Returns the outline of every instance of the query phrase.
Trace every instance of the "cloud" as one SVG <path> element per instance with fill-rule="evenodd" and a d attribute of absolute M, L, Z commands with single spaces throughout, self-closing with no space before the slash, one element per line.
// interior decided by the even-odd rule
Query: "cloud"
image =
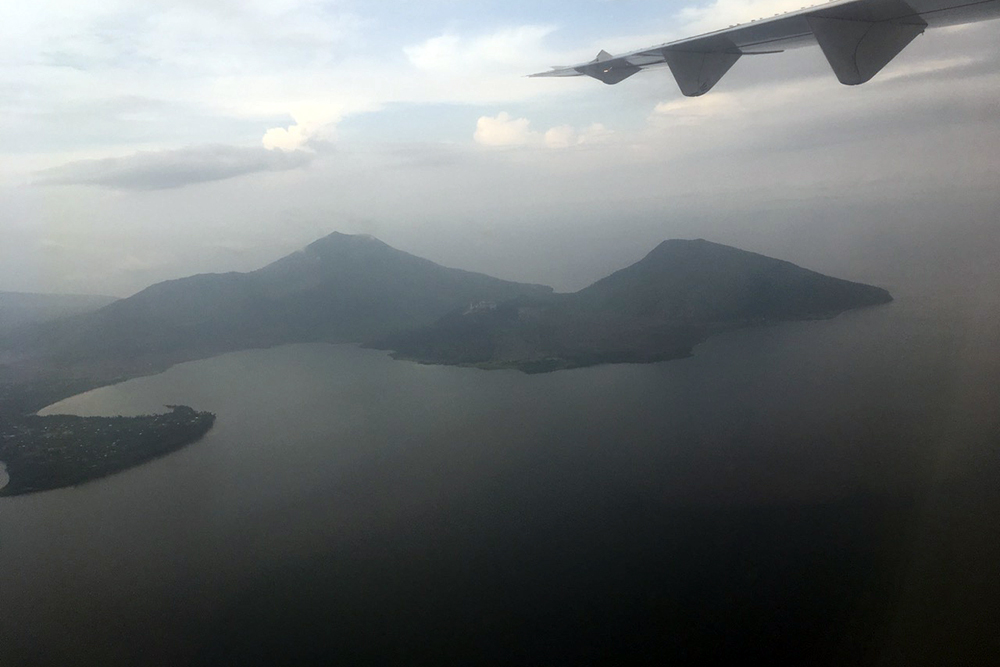
<path fill-rule="evenodd" d="M 320 116 L 318 120 L 302 121 L 296 119 L 295 123 L 286 127 L 277 127 L 267 130 L 262 138 L 262 144 L 265 149 L 292 152 L 302 150 L 310 150 L 317 145 L 330 142 L 333 138 L 339 117 Z"/>
<path fill-rule="evenodd" d="M 568 124 L 551 128 L 543 133 L 530 130 L 530 121 L 526 118 L 513 118 L 506 112 L 501 112 L 494 117 L 486 116 L 479 117 L 473 138 L 475 142 L 481 145 L 491 147 L 506 147 L 540 145 L 554 149 L 566 148 L 602 141 L 610 136 L 611 132 L 598 122 L 580 130 Z"/>
<path fill-rule="evenodd" d="M 746 104 L 738 93 L 732 93 L 716 91 L 710 94 L 693 98 L 680 98 L 658 103 L 655 107 L 649 119 L 652 124 L 662 124 L 666 126 L 686 126 L 699 125 L 707 121 L 714 122 L 745 117 Z M 772 88 L 772 94 L 763 101 L 755 104 L 756 108 L 766 107 L 773 112 L 778 107 L 773 101 L 783 92 L 787 99 L 789 86 L 782 86 L 777 93 Z M 801 81 L 796 81 L 791 90 L 792 94 L 801 89 Z"/>
<path fill-rule="evenodd" d="M 997 96 L 983 91 L 995 91 L 1000 80 L 996 72 L 960 58 L 928 57 L 939 47 L 929 41 L 916 46 L 912 61 L 893 62 L 871 82 L 859 87 L 842 87 L 817 57 L 816 68 L 802 68 L 779 75 L 764 68 L 748 70 L 734 86 L 696 98 L 674 98 L 658 103 L 650 115 L 642 138 L 633 140 L 638 152 L 671 156 L 675 160 L 733 159 L 738 154 L 776 155 L 815 153 L 817 173 L 843 159 L 846 166 L 854 162 L 840 153 L 855 151 L 874 152 L 871 147 L 890 143 L 902 137 L 920 137 L 925 144 L 946 140 L 951 133 L 976 132 L 988 143 L 997 136 L 991 119 L 996 117 Z M 890 172 L 865 168 L 858 171 L 860 181 L 890 177 Z M 884 162 L 901 174 L 911 167 L 887 157 Z"/>
<path fill-rule="evenodd" d="M 800 9 L 806 6 L 823 3 L 807 2 L 800 0 L 716 0 L 704 5 L 693 5 L 684 8 L 676 14 L 685 37 L 725 28 L 733 25 L 745 23 Z"/>
<path fill-rule="evenodd" d="M 563 125 L 551 128 L 544 134 L 544 141 L 547 146 L 552 147 L 566 147 L 574 145 L 578 142 L 578 135 L 575 129 L 569 125 Z"/>
<path fill-rule="evenodd" d="M 544 134 L 544 144 L 550 148 L 565 148 L 603 141 L 611 136 L 611 131 L 607 130 L 603 124 L 595 123 L 582 130 L 578 130 L 570 125 L 563 125 L 551 128 Z"/>
<path fill-rule="evenodd" d="M 269 150 L 278 149 L 284 151 L 292 151 L 300 149 L 307 145 L 310 139 L 310 133 L 308 128 L 298 124 L 294 124 L 287 127 L 277 127 L 267 130 L 262 138 L 262 144 L 264 148 Z"/>
<path fill-rule="evenodd" d="M 482 116 L 478 120 L 473 139 L 480 145 L 495 147 L 522 146 L 537 140 L 537 134 L 529 129 L 530 121 L 524 117 L 515 119 L 505 112 L 501 112 L 495 117 Z"/>
<path fill-rule="evenodd" d="M 4 171 L 16 172 L 26 153 L 49 154 L 48 166 L 61 164 L 69 150 L 94 158 L 142 149 L 163 149 L 205 143 L 248 145 L 253 142 L 285 151 L 302 150 L 333 137 L 334 128 L 344 119 L 397 104 L 493 106 L 488 115 L 528 99 L 557 126 L 577 124 L 577 138 L 563 128 L 528 142 L 565 147 L 579 139 L 581 121 L 598 120 L 609 126 L 622 125 L 638 99 L 657 86 L 670 87 L 668 71 L 636 78 L 609 90 L 590 80 L 535 80 L 522 76 L 555 63 L 575 62 L 594 56 L 598 45 L 587 41 L 594 35 L 613 53 L 796 8 L 803 0 L 681 0 L 686 9 L 635 8 L 596 25 L 592 7 L 557 16 L 528 6 L 449 2 L 420 5 L 402 0 L 366 4 L 351 0 L 229 0 L 135 3 L 124 0 L 40 0 L 32 3 L 14 3 L 4 17 L 9 39 L 0 44 L 0 117 L 0 144 L 5 155 L 19 154 Z M 146 109 L 116 109 L 115 100 L 144 100 Z M 453 123 L 449 140 L 468 137 L 464 124 Z M 597 109 L 584 119 L 566 101 Z M 746 58 L 722 83 L 726 87 L 748 64 Z M 606 100 L 623 100 L 617 107 Z"/>
<path fill-rule="evenodd" d="M 42 185 L 96 185 L 125 190 L 155 190 L 181 187 L 192 184 L 226 179 L 250 173 L 288 170 L 304 166 L 315 156 L 305 151 L 288 152 L 255 148 L 211 145 L 165 151 L 139 152 L 129 156 L 73 162 L 37 173 L 35 183 Z"/>
<path fill-rule="evenodd" d="M 461 41 L 456 35 L 446 34 L 431 38 L 420 44 L 404 48 L 404 52 L 411 64 L 415 67 L 422 70 L 441 70 L 455 66 L 459 61 L 460 55 Z"/>
<path fill-rule="evenodd" d="M 665 233 L 666 220 L 685 220 L 687 236 L 717 217 L 748 239 L 791 202 L 808 202 L 801 219 L 853 217 L 847 209 L 864 196 L 897 205 L 960 202 L 980 191 L 982 219 L 995 219 L 999 144 L 996 21 L 963 31 L 933 30 L 915 41 L 872 82 L 853 89 L 839 85 L 818 47 L 741 60 L 708 96 L 681 99 L 668 70 L 649 72 L 610 88 L 590 79 L 527 79 L 524 74 L 593 57 L 599 46 L 618 53 L 793 8 L 750 0 L 691 0 L 655 7 L 634 3 L 597 21 L 591 5 L 557 16 L 536 4 L 330 0 L 179 1 L 138 4 L 124 0 L 40 0 L 10 5 L 9 38 L 0 49 L 0 279 L 26 289 L 81 289 L 126 294 L 155 280 L 198 272 L 254 268 L 330 230 L 368 231 L 402 247 L 433 252 L 436 260 L 477 269 L 485 257 L 504 276 L 581 287 L 584 277 L 557 278 L 550 250 L 568 236 L 631 243 L 634 249 Z M 59 255 L 34 249 L 41 234 L 50 234 L 67 249 Z M 505 259 L 524 247 L 529 233 L 545 257 Z M 29 181 L 98 187 L 23 187 Z M 337 153 L 325 155 L 318 142 L 339 140 Z M 351 32 L 348 9 L 367 14 Z M 951 214 L 942 203 L 933 214 L 950 222 Z M 558 19 L 558 34 L 543 24 Z"/>
<path fill-rule="evenodd" d="M 561 61 L 566 55 L 551 50 L 546 39 L 553 31 L 552 26 L 527 24 L 479 34 L 466 35 L 447 32 L 403 48 L 407 66 L 389 71 L 375 71 L 372 88 L 374 97 L 383 103 L 392 102 L 466 104 L 472 105 L 503 104 L 552 94 L 554 90 L 524 75 L 544 67 L 545 63 Z M 561 90 L 572 90 L 574 84 L 568 83 Z"/>
<path fill-rule="evenodd" d="M 410 63 L 419 70 L 435 72 L 464 72 L 527 67 L 543 53 L 542 41 L 555 30 L 551 26 L 525 25 L 512 28 L 502 29 L 489 33 L 472 37 L 462 37 L 449 33 L 430 38 L 422 43 L 402 49 Z"/>

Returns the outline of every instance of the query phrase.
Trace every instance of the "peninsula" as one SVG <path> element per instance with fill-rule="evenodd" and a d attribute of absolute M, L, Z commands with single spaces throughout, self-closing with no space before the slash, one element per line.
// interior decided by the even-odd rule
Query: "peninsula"
<path fill-rule="evenodd" d="M 6 484 L 0 487 L 0 496 L 10 496 L 76 485 L 126 469 L 172 452 L 203 437 L 212 427 L 216 415 L 206 412 L 198 412 L 187 406 L 167 406 L 171 411 L 165 414 L 131 417 L 84 417 L 64 415 L 27 416 L 17 420 L 0 419 L 0 460 L 6 469 Z"/>
<path fill-rule="evenodd" d="M 782 321 L 827 318 L 847 310 L 886 303 L 893 299 L 885 289 L 826 276 L 780 260 L 699 239 L 665 241 L 639 261 L 575 293 L 556 293 L 547 286 L 506 281 L 482 274 L 445 267 L 390 247 L 373 237 L 334 233 L 261 269 L 247 273 L 207 274 L 159 283 L 132 296 L 74 316 L 30 323 L 0 332 L 0 459 L 9 478 L 0 496 L 74 485 L 113 473 L 163 455 L 202 437 L 215 422 L 212 414 L 178 406 L 163 416 L 90 418 L 34 415 L 43 406 L 89 389 L 163 371 L 174 364 L 237 350 L 303 342 L 352 342 L 391 351 L 394 357 L 430 363 L 518 369 L 531 374 L 602 363 L 663 361 L 689 355 L 696 344 L 718 331 Z"/>

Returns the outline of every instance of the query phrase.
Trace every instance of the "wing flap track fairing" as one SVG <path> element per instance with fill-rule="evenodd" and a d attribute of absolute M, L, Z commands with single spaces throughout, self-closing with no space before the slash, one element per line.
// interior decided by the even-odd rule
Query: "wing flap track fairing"
<path fill-rule="evenodd" d="M 1000 18 L 1000 0 L 834 0 L 827 3 L 766 19 L 617 56 L 602 51 L 594 60 L 579 65 L 557 68 L 531 76 L 554 77 L 587 75 L 610 85 L 616 84 L 647 68 L 667 64 L 684 96 L 698 96 L 710 91 L 743 55 L 759 55 L 812 44 L 818 44 L 839 81 L 850 86 L 868 82 L 919 35 L 929 28 Z"/>

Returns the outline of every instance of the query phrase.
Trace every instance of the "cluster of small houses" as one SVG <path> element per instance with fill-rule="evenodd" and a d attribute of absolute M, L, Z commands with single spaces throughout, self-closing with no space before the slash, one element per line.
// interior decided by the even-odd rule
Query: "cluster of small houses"
<path fill-rule="evenodd" d="M 492 301 L 478 301 L 480 302 L 471 303 L 463 314 L 466 315 L 477 312 L 496 310 L 497 304 Z"/>

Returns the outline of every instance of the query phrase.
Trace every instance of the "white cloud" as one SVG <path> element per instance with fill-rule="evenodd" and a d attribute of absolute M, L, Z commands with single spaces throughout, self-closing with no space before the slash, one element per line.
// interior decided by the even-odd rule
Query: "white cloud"
<path fill-rule="evenodd" d="M 462 37 L 448 33 L 431 38 L 421 43 L 403 49 L 410 63 L 417 69 L 442 73 L 453 73 L 477 71 L 481 73 L 503 69 L 522 68 L 537 66 L 538 58 L 545 52 L 542 42 L 553 30 L 551 26 L 526 25 L 513 28 L 508 28 L 473 37 Z"/>
<path fill-rule="evenodd" d="M 528 118 L 513 118 L 506 112 L 501 112 L 494 117 L 483 116 L 478 119 L 476 129 L 473 137 L 475 142 L 481 145 L 491 147 L 542 146 L 553 149 L 563 149 L 590 143 L 598 143 L 608 138 L 612 133 L 599 123 L 595 123 L 581 130 L 569 125 L 564 125 L 553 127 L 544 132 L 538 132 L 531 130 Z"/>
<path fill-rule="evenodd" d="M 262 146 L 268 150 L 277 149 L 284 151 L 292 151 L 300 149 L 307 145 L 309 141 L 309 131 L 304 127 L 294 123 L 286 128 L 278 127 L 267 130 L 262 138 Z"/>
<path fill-rule="evenodd" d="M 454 35 L 447 34 L 431 38 L 421 44 L 404 48 L 404 52 L 412 65 L 421 70 L 441 70 L 451 68 L 456 65 L 460 52 L 461 43 L 459 38 Z"/>
<path fill-rule="evenodd" d="M 529 129 L 530 121 L 525 118 L 511 118 L 507 112 L 501 112 L 495 117 L 482 116 L 478 119 L 474 137 L 475 142 L 483 146 L 498 147 L 521 146 L 537 141 L 538 135 Z"/>
<path fill-rule="evenodd" d="M 319 108 L 297 113 L 294 117 L 295 122 L 285 127 L 277 127 L 268 129 L 262 138 L 262 146 L 267 149 L 277 149 L 285 151 L 311 150 L 316 143 L 332 141 L 335 135 L 336 124 L 341 118 L 339 111 L 325 108 Z"/>
<path fill-rule="evenodd" d="M 725 28 L 732 25 L 745 23 L 800 9 L 804 6 L 810 6 L 816 4 L 825 4 L 799 0 L 716 0 L 704 5 L 694 5 L 686 7 L 676 14 L 685 37 Z"/>
<path fill-rule="evenodd" d="M 690 201 L 693 221 L 731 205 L 744 228 L 743 207 L 757 200 L 765 205 L 832 194 L 854 201 L 860 190 L 893 202 L 961 199 L 965 194 L 926 194 L 954 183 L 992 193 L 998 176 L 996 21 L 962 34 L 929 30 L 872 82 L 856 89 L 839 86 L 817 47 L 771 57 L 745 58 L 709 96 L 681 100 L 666 69 L 608 87 L 589 79 L 525 79 L 524 74 L 595 55 L 567 16 L 560 41 L 581 49 L 558 51 L 551 31 L 527 14 L 512 18 L 527 25 L 497 29 L 488 18 L 449 22 L 446 17 L 410 27 L 383 13 L 387 38 L 364 28 L 349 34 L 344 2 L 260 1 L 257 10 L 234 0 L 214 0 L 208 9 L 191 0 L 93 5 L 94 0 L 61 0 L 42 23 L 4 22 L 10 40 L 0 43 L 1 172 L 18 173 L 18 187 L 0 186 L 0 277 L 4 284 L 126 293 L 155 280 L 203 271 L 253 268 L 336 227 L 448 247 L 439 238 L 470 238 L 479 224 L 499 239 L 533 227 L 561 240 L 557 220 L 593 217 L 594 228 L 611 229 L 606 220 L 682 218 L 662 214 Z M 795 7 L 720 0 L 671 18 L 665 8 L 663 25 L 637 25 L 642 34 L 614 35 L 614 25 L 599 29 L 602 45 L 615 53 Z M 380 143 L 379 118 L 347 130 L 344 118 L 397 103 L 392 119 L 405 118 L 410 157 Z M 429 145 L 423 124 L 453 125 L 464 142 Z M 33 250 L 36 235 L 52 232 L 68 250 L 56 260 Z M 307 151 L 334 134 L 361 138 L 327 154 Z M 34 182 L 88 184 L 101 187 L 21 188 L 23 171 L 35 173 Z M 130 257 L 157 264 L 138 277 L 116 278 L 114 272 L 141 266 Z M 10 4 L 15 13 L 32 14 L 35 2 Z M 10 137 L 27 137 L 15 156 Z M 49 165 L 73 161 L 60 170 L 37 173 Z M 941 185 L 941 164 L 949 165 L 949 183 Z M 160 247 L 170 249 L 167 261 L 155 260 Z M 240 144 L 233 153 L 211 143 Z M 429 106 L 442 103 L 471 106 L 461 109 Z M 233 244 L 246 244 L 246 253 L 227 250 Z M 85 281 L 70 274 L 92 269 Z M 986 220 L 996 207 L 982 206 Z M 440 261 L 464 257 L 458 250 Z"/>
<path fill-rule="evenodd" d="M 553 31 L 553 27 L 529 24 L 475 35 L 461 35 L 451 31 L 403 48 L 408 66 L 401 71 L 397 68 L 376 74 L 375 96 L 383 102 L 452 103 L 463 104 L 504 104 L 553 93 L 553 89 L 536 80 L 526 78 L 526 74 L 543 69 L 546 63 L 558 61 L 563 58 L 547 46 L 546 39 Z M 572 90 L 574 86 L 569 81 L 562 91 Z"/>
<path fill-rule="evenodd" d="M 569 125 L 562 125 L 550 129 L 545 133 L 544 138 L 546 146 L 556 148 L 573 146 L 579 142 L 579 136 L 575 128 Z"/>
<path fill-rule="evenodd" d="M 260 141 L 266 147 L 295 150 L 332 137 L 335 126 L 346 117 L 397 104 L 457 104 L 505 106 L 528 99 L 563 98 L 586 91 L 588 102 L 640 90 L 639 77 L 609 91 L 590 80 L 527 80 L 523 75 L 553 64 L 592 57 L 597 47 L 575 40 L 570 16 L 564 19 L 563 38 L 580 47 L 562 51 L 553 47 L 555 26 L 538 22 L 527 12 L 513 18 L 521 24 L 496 27 L 488 19 L 447 22 L 447 15 L 408 26 L 394 16 L 405 2 L 384 11 L 341 0 L 214 0 L 208 3 L 185 0 L 136 3 L 125 0 L 40 0 L 4 6 L 5 39 L 0 44 L 0 111 L 6 127 L 0 127 L 0 144 L 11 146 L 6 135 L 39 136 L 39 143 L 58 143 L 72 126 L 75 138 L 88 137 L 93 156 L 139 148 L 138 140 L 107 129 L 108 124 L 70 111 L 98 107 L 111 98 L 130 97 L 172 104 L 167 122 L 143 127 L 142 148 L 167 149 L 207 142 L 242 144 Z M 601 31 L 601 45 L 617 52 L 800 7 L 803 0 L 717 0 L 691 6 L 642 28 L 645 34 L 615 35 L 613 26 Z M 587 130 L 558 127 L 529 141 L 554 146 L 575 145 Z M 595 117 L 610 125 L 614 114 L 605 106 Z M 52 153 L 84 150 L 80 144 L 54 149 Z M 646 75 L 668 85 L 666 73 Z M 219 119 L 239 119 L 229 131 Z M 17 170 L 13 158 L 0 172 Z"/>
<path fill-rule="evenodd" d="M 580 131 L 569 124 L 551 128 L 544 134 L 544 144 L 550 148 L 566 148 L 602 142 L 608 139 L 612 133 L 603 124 L 595 123 Z"/>
<path fill-rule="evenodd" d="M 133 139 L 107 129 L 109 122 L 73 110 L 100 108 L 108 100 L 124 96 L 171 104 L 170 122 L 144 126 L 142 149 L 167 150 L 204 142 L 246 145 L 253 140 L 268 148 L 296 151 L 333 138 L 335 126 L 345 117 L 379 109 L 388 104 L 489 104 L 520 100 L 545 93 L 546 87 L 522 76 L 552 59 L 544 42 L 552 27 L 528 24 L 491 29 L 480 25 L 475 33 L 446 31 L 424 41 L 408 41 L 427 26 L 415 25 L 389 39 L 371 28 L 395 30 L 390 11 L 365 17 L 355 14 L 356 3 L 301 0 L 238 2 L 234 0 L 158 2 L 40 0 L 3 9 L 5 26 L 14 28 L 0 46 L 0 113 L 6 120 L 0 130 L 0 143 L 11 153 L 7 135 L 40 137 L 34 144 L 57 144 L 72 126 L 75 139 L 88 138 L 89 158 L 141 148 Z M 23 174 L 20 167 L 0 153 L 0 173 Z M 56 155 L 85 148 L 75 145 L 53 149 L 50 166 L 63 161 Z M 252 139 L 247 136 L 248 123 L 258 123 Z M 226 128 L 225 119 L 239 120 Z"/>
<path fill-rule="evenodd" d="M 747 108 L 740 94 L 721 92 L 716 91 L 710 94 L 693 98 L 679 98 L 659 103 L 655 106 L 650 118 L 651 123 L 668 123 L 672 125 L 693 125 L 708 121 L 713 121 L 740 116 Z M 761 106 L 766 106 L 770 109 L 774 110 L 774 103 L 769 103 L 766 98 L 754 105 L 759 110 Z M 772 94 L 768 99 L 773 101 L 776 96 Z"/>

